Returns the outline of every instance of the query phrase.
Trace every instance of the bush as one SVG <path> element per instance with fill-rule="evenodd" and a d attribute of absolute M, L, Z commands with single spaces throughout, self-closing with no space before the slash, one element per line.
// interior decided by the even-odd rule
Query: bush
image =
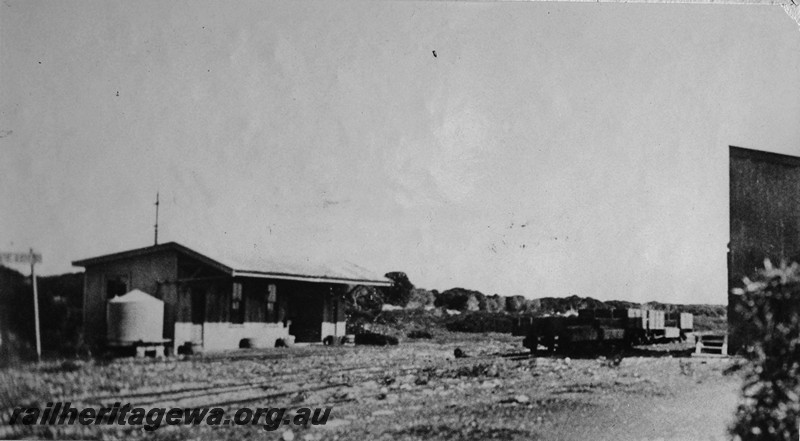
<path fill-rule="evenodd" d="M 745 380 L 742 389 L 743 403 L 737 408 L 736 419 L 730 430 L 732 435 L 741 440 L 797 440 L 800 415 L 800 268 L 796 263 L 789 267 L 774 268 L 767 260 L 764 269 L 760 272 L 758 281 L 749 283 L 736 309 L 748 325 L 748 341 L 744 353 L 745 362 L 744 366 Z"/>
<path fill-rule="evenodd" d="M 726 332 L 728 327 L 728 321 L 726 316 L 721 317 L 701 315 L 694 315 L 693 322 L 693 327 L 695 332 L 708 331 Z"/>
<path fill-rule="evenodd" d="M 513 325 L 513 318 L 507 314 L 501 313 L 475 312 L 467 313 L 452 317 L 446 322 L 446 328 L 451 331 L 458 332 L 462 332 L 483 333 L 488 332 L 511 333 Z"/>
<path fill-rule="evenodd" d="M 435 303 L 436 297 L 440 294 L 435 290 L 427 290 L 419 288 L 412 289 L 408 303 L 406 304 L 406 308 L 411 309 L 423 309 L 427 307 L 433 307 Z"/>
<path fill-rule="evenodd" d="M 386 325 L 404 332 L 407 332 L 418 329 L 429 329 L 441 327 L 443 319 L 437 316 L 430 311 L 415 309 L 417 310 L 406 310 L 384 311 L 374 318 L 374 323 L 382 325 Z"/>

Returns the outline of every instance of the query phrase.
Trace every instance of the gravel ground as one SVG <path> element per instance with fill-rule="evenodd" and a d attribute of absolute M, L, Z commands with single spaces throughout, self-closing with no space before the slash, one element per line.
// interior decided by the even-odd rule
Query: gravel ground
<path fill-rule="evenodd" d="M 162 360 L 119 359 L 108 362 L 53 362 L 0 371 L 0 403 L 7 422 L 11 407 L 41 405 L 51 401 L 71 401 L 73 407 L 110 405 L 117 401 L 145 407 L 221 407 L 231 414 L 241 407 L 333 407 L 327 424 L 307 427 L 284 425 L 271 432 L 260 426 L 163 426 L 150 433 L 140 427 L 108 425 L 92 426 L 0 426 L 0 438 L 74 438 L 113 439 L 145 437 L 159 439 L 258 439 L 309 440 L 415 439 L 676 440 L 727 440 L 726 430 L 736 406 L 740 377 L 723 374 L 729 360 L 688 358 L 685 345 L 664 345 L 637 350 L 623 358 L 587 357 L 532 357 L 524 355 L 520 338 L 499 334 L 445 334 L 433 340 L 405 341 L 394 347 L 329 347 L 317 346 L 245 351 Z M 456 347 L 466 353 L 466 358 L 454 358 Z"/>

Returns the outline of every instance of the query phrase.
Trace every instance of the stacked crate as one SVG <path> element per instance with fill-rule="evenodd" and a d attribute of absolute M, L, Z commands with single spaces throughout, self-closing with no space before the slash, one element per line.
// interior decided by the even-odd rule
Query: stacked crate
<path fill-rule="evenodd" d="M 679 328 L 680 320 L 680 314 L 676 312 L 668 312 L 665 316 L 665 323 L 666 327 L 672 327 Z"/>
<path fill-rule="evenodd" d="M 650 310 L 646 310 L 647 329 L 652 330 L 656 330 L 660 331 L 665 329 L 665 311 Z"/>
<path fill-rule="evenodd" d="M 647 316 L 644 310 L 636 308 L 630 308 L 622 310 L 627 314 L 629 327 L 637 329 L 647 329 Z"/>
<path fill-rule="evenodd" d="M 685 331 L 689 331 L 693 330 L 693 315 L 690 313 L 680 313 L 679 324 L 680 329 Z"/>

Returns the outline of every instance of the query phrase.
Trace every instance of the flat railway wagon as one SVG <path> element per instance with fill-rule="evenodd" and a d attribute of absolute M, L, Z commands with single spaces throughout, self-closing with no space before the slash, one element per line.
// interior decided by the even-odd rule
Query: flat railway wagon
<path fill-rule="evenodd" d="M 524 335 L 523 345 L 533 351 L 537 351 L 542 346 L 549 351 L 559 351 L 620 348 L 634 345 L 683 339 L 687 332 L 691 332 L 692 314 L 678 313 L 668 315 L 663 311 L 634 308 L 624 309 L 580 309 L 577 316 L 558 316 L 527 318 L 521 319 L 517 322 L 513 334 Z"/>

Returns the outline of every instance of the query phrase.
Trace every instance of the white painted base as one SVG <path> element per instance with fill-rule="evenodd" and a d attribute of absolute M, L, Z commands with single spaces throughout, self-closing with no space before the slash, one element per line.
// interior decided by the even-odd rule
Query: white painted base
<path fill-rule="evenodd" d="M 338 322 L 334 323 L 330 322 L 323 322 L 321 335 L 323 340 L 328 336 L 333 336 L 334 338 L 338 338 L 344 336 L 345 332 L 346 322 Z"/>
<path fill-rule="evenodd" d="M 289 336 L 288 329 L 281 323 L 269 323 L 247 322 L 242 324 L 220 323 L 205 323 L 201 325 L 182 322 L 177 322 L 175 326 L 175 349 L 188 342 L 193 343 L 201 343 L 204 351 L 210 351 L 238 349 L 241 340 L 247 338 L 254 339 L 258 341 L 260 347 L 275 347 L 275 342 L 279 339 L 285 339 Z M 203 337 L 197 342 L 199 333 Z"/>

